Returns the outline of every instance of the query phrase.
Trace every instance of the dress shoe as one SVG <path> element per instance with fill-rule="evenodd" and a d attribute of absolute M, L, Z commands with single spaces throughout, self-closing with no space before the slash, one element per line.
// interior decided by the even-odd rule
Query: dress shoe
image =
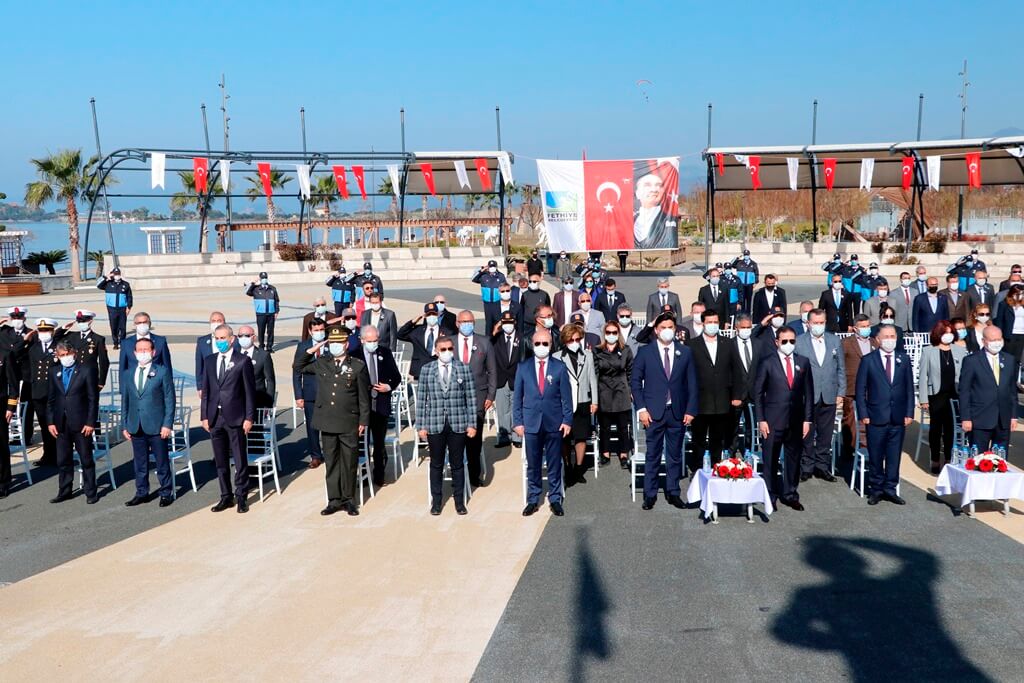
<path fill-rule="evenodd" d="M 877 505 L 881 499 L 880 495 L 876 494 L 870 494 L 867 499 L 867 504 L 873 506 Z"/>
<path fill-rule="evenodd" d="M 99 500 L 99 496 L 95 495 L 91 497 L 87 497 L 86 502 L 88 505 L 92 505 L 97 503 Z"/>
<path fill-rule="evenodd" d="M 552 502 L 549 507 L 553 515 L 558 517 L 564 516 L 564 510 L 562 504 L 557 502 Z"/>
<path fill-rule="evenodd" d="M 442 509 L 441 503 L 436 502 L 431 505 L 430 512 L 431 516 L 440 516 Z"/>
<path fill-rule="evenodd" d="M 234 506 L 234 496 L 222 497 L 217 504 L 211 508 L 211 512 L 220 512 L 228 509 Z"/>
<path fill-rule="evenodd" d="M 147 502 L 147 496 L 140 496 L 136 495 L 130 500 L 123 504 L 127 507 L 133 507 Z"/>
<path fill-rule="evenodd" d="M 795 499 L 782 499 L 781 502 L 785 505 L 796 511 L 804 511 L 804 507 L 799 500 Z"/>
<path fill-rule="evenodd" d="M 941 469 L 940 465 L 937 463 L 933 462 L 932 464 L 931 462 L 930 470 L 931 474 L 936 475 L 940 473 Z"/>
<path fill-rule="evenodd" d="M 456 503 L 454 507 L 457 514 L 461 516 L 468 514 L 467 509 L 464 504 L 460 503 Z"/>
<path fill-rule="evenodd" d="M 319 512 L 323 516 L 329 516 L 334 514 L 344 509 L 344 507 L 339 505 L 329 505 Z"/>
<path fill-rule="evenodd" d="M 814 475 L 815 478 L 823 480 L 827 482 L 833 483 L 837 481 L 837 478 L 830 473 L 822 470 L 815 470 Z"/>
<path fill-rule="evenodd" d="M 247 502 L 245 498 L 239 498 L 237 504 L 237 513 L 242 514 L 249 512 L 249 507 Z"/>
<path fill-rule="evenodd" d="M 642 506 L 642 510 L 650 510 L 655 506 L 657 498 L 653 497 L 649 498 L 645 496 Z"/>
<path fill-rule="evenodd" d="M 494 445 L 495 448 L 504 448 L 510 446 L 511 442 L 507 440 L 497 440 Z"/>
<path fill-rule="evenodd" d="M 163 508 L 168 507 L 173 504 L 173 498 L 169 497 L 161 497 L 159 501 L 159 507 Z"/>
<path fill-rule="evenodd" d="M 73 496 L 69 494 L 67 495 L 59 495 L 49 501 L 53 504 L 58 504 L 70 500 Z"/>
<path fill-rule="evenodd" d="M 679 509 L 686 509 L 686 505 L 678 495 L 667 495 L 666 498 L 667 503 Z"/>
<path fill-rule="evenodd" d="M 607 457 L 601 454 L 600 459 L 600 463 L 603 467 L 604 466 L 608 465 L 611 459 L 610 457 Z"/>
<path fill-rule="evenodd" d="M 530 516 L 537 512 L 539 506 L 535 503 L 528 503 L 524 508 L 522 512 L 522 516 L 526 517 Z"/>
<path fill-rule="evenodd" d="M 351 502 L 347 504 L 347 514 L 350 516 L 359 516 L 359 510 L 355 503 Z"/>
<path fill-rule="evenodd" d="M 905 505 L 906 501 L 899 496 L 895 494 L 883 493 L 882 498 L 887 501 L 897 505 Z"/>
<path fill-rule="evenodd" d="M 622 458 L 624 459 L 620 459 L 620 465 L 623 470 L 630 470 L 630 466 L 629 459 L 627 458 Z"/>
<path fill-rule="evenodd" d="M 308 466 L 308 469 L 315 469 L 321 466 L 323 462 L 322 460 L 317 458 L 312 458 Z"/>
<path fill-rule="evenodd" d="M 801 473 L 800 478 L 800 482 L 805 482 L 809 480 L 812 476 L 812 474 L 810 473 Z"/>
<path fill-rule="evenodd" d="M 9 489 L 7 486 L 3 486 L 1 487 L 0 488 L 0 499 L 5 498 L 9 495 Z"/>

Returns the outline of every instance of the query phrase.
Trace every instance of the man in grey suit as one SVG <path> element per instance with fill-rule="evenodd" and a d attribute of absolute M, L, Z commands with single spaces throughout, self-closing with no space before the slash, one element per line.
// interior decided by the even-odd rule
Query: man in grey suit
<path fill-rule="evenodd" d="M 475 333 L 475 319 L 472 311 L 464 310 L 457 315 L 458 334 L 454 337 L 456 357 L 463 363 L 469 365 L 473 376 L 476 393 L 476 412 L 475 435 L 466 439 L 466 455 L 469 470 L 468 475 L 471 486 L 476 487 L 481 485 L 483 422 L 486 411 L 494 404 L 497 388 L 497 368 L 494 348 L 487 337 Z"/>
<path fill-rule="evenodd" d="M 966 293 L 968 301 L 968 308 L 969 312 L 973 312 L 974 308 L 980 304 L 987 304 L 992 305 L 996 299 L 996 294 L 992 285 L 988 283 L 987 271 L 980 270 L 975 273 L 975 284 L 969 286 Z"/>
<path fill-rule="evenodd" d="M 256 408 L 270 409 L 274 407 L 276 400 L 276 376 L 274 368 L 272 355 L 265 350 L 254 346 L 256 332 L 252 326 L 244 325 L 238 329 L 237 342 L 241 354 L 249 357 L 253 364 L 256 395 Z"/>
<path fill-rule="evenodd" d="M 830 453 L 837 406 L 842 406 L 843 398 L 846 394 L 846 377 L 844 355 L 839 338 L 826 331 L 826 313 L 821 309 L 813 309 L 808 315 L 810 334 L 797 336 L 795 353 L 808 358 L 812 376 L 812 413 L 811 428 L 804 438 L 800 480 L 804 482 L 813 476 L 832 483 L 837 480 L 830 472 Z"/>
<path fill-rule="evenodd" d="M 680 301 L 678 295 L 673 292 L 669 291 L 669 282 L 667 277 L 660 277 L 657 284 L 658 291 L 649 296 L 646 308 L 646 318 L 649 324 L 659 315 L 664 305 L 671 305 L 676 319 L 679 320 L 682 316 Z"/>
<path fill-rule="evenodd" d="M 885 283 L 877 285 L 877 296 L 873 296 L 864 303 L 863 313 L 868 316 L 872 326 L 880 324 L 880 309 L 886 305 L 893 309 L 895 324 L 904 330 L 909 330 L 911 321 L 911 310 L 902 297 L 890 294 L 889 286 Z"/>
<path fill-rule="evenodd" d="M 173 503 L 173 476 L 169 459 L 167 439 L 171 436 L 175 406 L 175 394 L 172 375 L 165 366 L 151 364 L 155 344 L 149 339 L 138 339 L 135 343 L 135 357 L 138 363 L 130 377 L 121 377 L 121 398 L 122 434 L 132 445 L 136 490 L 135 496 L 124 504 L 129 508 L 150 501 L 149 477 L 149 458 L 151 453 L 155 460 L 159 486 L 160 507 L 167 507 Z"/>
<path fill-rule="evenodd" d="M 579 310 L 573 311 L 573 315 L 578 314 L 582 315 L 584 322 L 584 332 L 596 335 L 600 339 L 603 334 L 603 327 L 605 323 L 605 316 L 601 311 L 593 308 L 591 295 L 583 291 L 578 298 Z"/>
<path fill-rule="evenodd" d="M 379 293 L 373 293 L 369 298 L 368 304 L 362 315 L 359 325 L 360 329 L 368 324 L 377 328 L 379 335 L 379 344 L 388 348 L 393 352 L 397 350 L 397 323 L 395 313 L 391 310 L 384 307 L 382 301 L 383 295 Z"/>
<path fill-rule="evenodd" d="M 640 346 L 637 337 L 642 329 L 633 321 L 633 312 L 631 306 L 627 304 L 620 304 L 617 309 L 617 321 L 620 328 L 621 338 L 624 344 L 629 347 L 635 356 Z"/>

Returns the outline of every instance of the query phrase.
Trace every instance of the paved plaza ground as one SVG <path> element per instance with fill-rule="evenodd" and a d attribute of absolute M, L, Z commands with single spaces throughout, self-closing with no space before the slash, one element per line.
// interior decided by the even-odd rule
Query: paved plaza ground
<path fill-rule="evenodd" d="M 753 524 L 727 508 L 719 525 L 705 524 L 694 510 L 679 511 L 661 501 L 648 513 L 630 499 L 628 474 L 612 466 L 567 491 L 565 518 L 542 513 L 523 519 L 520 452 L 493 448 L 493 433 L 487 433 L 488 485 L 474 492 L 467 517 L 457 517 L 449 500 L 441 518 L 428 515 L 426 466 L 411 466 L 411 444 L 405 443 L 406 472 L 367 501 L 359 517 L 323 517 L 323 470 L 304 470 L 304 431 L 286 410 L 279 416 L 283 466 L 282 492 L 259 502 L 253 494 L 249 515 L 207 512 L 218 496 L 209 443 L 200 427 L 192 429 L 199 492 L 181 486 L 174 506 L 122 507 L 133 494 L 129 447 L 114 450 L 118 488 L 110 491 L 102 474 L 100 504 L 88 507 L 81 496 L 58 507 L 47 502 L 56 492 L 55 471 L 35 467 L 36 485 L 19 487 L 0 505 L 0 598 L 0 680 L 436 680 L 440 681 L 643 680 L 1024 680 L 1024 511 L 1018 501 L 1007 518 L 983 503 L 972 520 L 932 494 L 935 478 L 905 454 L 902 492 L 909 505 L 869 507 L 843 483 L 808 482 L 800 487 L 806 512 L 784 509 Z M 248 320 L 252 308 L 239 290 L 143 292 L 135 307 L 153 314 L 155 332 L 169 336 L 176 368 L 191 374 L 195 337 L 206 332 L 209 309 L 219 307 L 232 323 Z M 324 288 L 319 278 L 307 286 L 284 286 L 276 363 L 280 408 L 291 407 L 290 366 L 300 319 Z M 451 309 L 480 309 L 478 289 L 465 278 L 387 286 L 389 304 L 404 322 L 439 290 Z M 26 299 L 31 316 L 67 318 L 70 311 L 86 305 L 103 313 L 99 292 L 86 290 Z M 629 301 L 640 308 L 654 287 L 654 274 L 618 277 Z M 682 269 L 671 280 L 686 307 L 702 280 Z M 821 282 L 787 283 L 790 305 L 821 291 Z M 1024 466 L 1018 433 L 1010 459 Z M 908 431 L 907 449 L 917 437 L 916 426 Z M 186 399 L 197 405 L 194 388 L 186 388 Z"/>

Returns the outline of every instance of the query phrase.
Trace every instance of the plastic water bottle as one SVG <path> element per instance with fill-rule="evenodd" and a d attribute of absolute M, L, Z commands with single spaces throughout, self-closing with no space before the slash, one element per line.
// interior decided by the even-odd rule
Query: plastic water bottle
<path fill-rule="evenodd" d="M 971 448 L 970 453 L 970 457 L 975 459 L 977 458 L 979 454 L 978 450 L 977 445 L 972 445 Z"/>
<path fill-rule="evenodd" d="M 744 454 L 744 458 L 743 459 L 746 464 L 752 468 L 753 468 L 754 462 L 753 456 L 751 450 L 747 449 Z"/>
<path fill-rule="evenodd" d="M 711 465 L 710 451 L 705 450 L 703 457 L 703 466 L 702 468 L 704 472 L 710 474 L 712 470 Z"/>

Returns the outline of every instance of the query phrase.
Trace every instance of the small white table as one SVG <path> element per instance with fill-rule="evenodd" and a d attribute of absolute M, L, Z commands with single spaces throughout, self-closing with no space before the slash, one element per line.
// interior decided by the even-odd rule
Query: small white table
<path fill-rule="evenodd" d="M 935 488 L 937 494 L 946 496 L 958 492 L 961 496 L 961 507 L 966 509 L 968 516 L 973 516 L 975 511 L 974 501 L 985 500 L 1001 501 L 1003 505 L 1002 514 L 1007 515 L 1009 511 L 1009 498 L 1024 499 L 1024 472 L 1014 469 L 1002 473 L 994 472 L 987 473 L 976 470 L 967 470 L 961 465 L 946 464 L 938 476 Z"/>
<path fill-rule="evenodd" d="M 711 520 L 713 524 L 718 524 L 718 504 L 736 504 L 745 505 L 748 524 L 753 522 L 753 504 L 762 503 L 766 515 L 770 516 L 774 510 L 767 487 L 763 479 L 756 475 L 750 479 L 729 480 L 714 476 L 699 469 L 692 479 L 687 491 L 687 498 L 690 503 L 700 501 L 700 508 L 706 518 Z"/>

